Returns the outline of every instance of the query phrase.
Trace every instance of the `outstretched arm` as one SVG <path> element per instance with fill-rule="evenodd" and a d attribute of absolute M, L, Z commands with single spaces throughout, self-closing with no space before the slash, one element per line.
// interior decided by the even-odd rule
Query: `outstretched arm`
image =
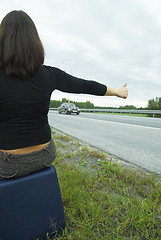
<path fill-rule="evenodd" d="M 121 87 L 117 89 L 115 89 L 95 81 L 81 79 L 68 74 L 65 72 L 57 68 L 51 67 L 48 68 L 54 73 L 56 77 L 55 80 L 55 84 L 54 89 L 56 89 L 64 92 L 73 93 L 80 93 L 96 95 L 101 96 L 115 96 L 126 99 L 128 95 L 128 91 L 126 87 L 127 85 L 127 83 L 125 84 Z"/>
<path fill-rule="evenodd" d="M 105 94 L 105 96 L 115 96 L 126 99 L 128 95 L 127 83 L 125 83 L 122 87 L 115 89 L 116 88 L 112 88 L 108 86 L 107 85 L 107 90 Z"/>

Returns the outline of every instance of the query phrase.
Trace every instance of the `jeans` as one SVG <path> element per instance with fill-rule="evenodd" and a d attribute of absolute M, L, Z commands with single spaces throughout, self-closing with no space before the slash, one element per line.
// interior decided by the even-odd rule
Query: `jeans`
<path fill-rule="evenodd" d="M 36 151 L 29 153 L 16 155 L 12 154 L 5 153 L 1 151 L 0 152 L 0 177 L 5 178 L 15 178 L 27 175 L 34 172 L 50 166 L 52 164 L 56 157 L 56 150 L 55 145 L 53 140 L 52 138 L 48 145 L 44 148 L 38 151 Z"/>

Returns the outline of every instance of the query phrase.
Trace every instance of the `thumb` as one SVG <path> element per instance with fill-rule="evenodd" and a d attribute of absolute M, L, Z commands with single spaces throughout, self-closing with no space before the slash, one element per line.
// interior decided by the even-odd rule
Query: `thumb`
<path fill-rule="evenodd" d="M 127 86 L 127 83 L 126 83 L 122 86 L 125 87 Z"/>

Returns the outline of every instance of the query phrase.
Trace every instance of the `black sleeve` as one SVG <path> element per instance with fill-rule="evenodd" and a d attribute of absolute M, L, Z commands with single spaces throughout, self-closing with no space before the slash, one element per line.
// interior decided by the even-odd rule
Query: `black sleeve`
<path fill-rule="evenodd" d="M 56 83 L 55 89 L 65 92 L 72 93 L 79 93 L 96 95 L 100 96 L 104 96 L 107 90 L 107 89 L 106 85 L 96 82 L 97 81 L 86 80 L 72 76 L 61 70 L 57 68 L 53 68 L 53 69 L 55 73 L 56 81 L 55 79 Z"/>

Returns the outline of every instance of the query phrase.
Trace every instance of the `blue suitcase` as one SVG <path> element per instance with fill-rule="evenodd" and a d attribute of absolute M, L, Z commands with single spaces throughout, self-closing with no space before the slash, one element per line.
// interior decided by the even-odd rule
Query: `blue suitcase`
<path fill-rule="evenodd" d="M 52 166 L 42 170 L 23 177 L 12 179 L 4 179 L 0 178 L 0 240 L 31 240 L 39 238 L 39 240 L 46 239 L 46 234 L 49 233 L 49 236 L 53 237 L 57 234 L 61 234 L 65 227 L 66 226 L 65 221 L 63 205 L 59 185 L 55 168 Z"/>

